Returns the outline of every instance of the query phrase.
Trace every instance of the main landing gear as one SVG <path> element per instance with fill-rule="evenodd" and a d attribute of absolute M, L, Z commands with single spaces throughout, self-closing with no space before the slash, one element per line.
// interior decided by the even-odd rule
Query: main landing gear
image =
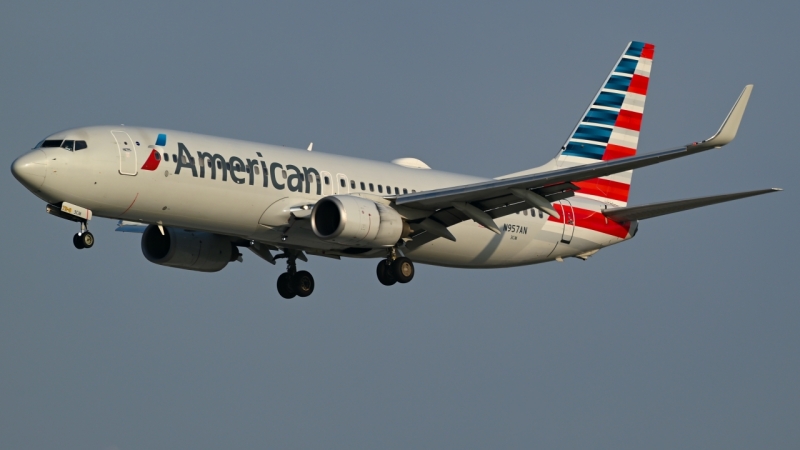
<path fill-rule="evenodd" d="M 284 254 L 276 256 L 276 258 L 287 257 L 287 271 L 279 276 L 277 282 L 277 288 L 279 293 L 283 298 L 290 299 L 296 296 L 303 297 L 309 296 L 313 291 L 315 286 L 313 276 L 307 271 L 297 271 L 296 266 L 297 252 L 286 250 Z"/>
<path fill-rule="evenodd" d="M 94 244 L 94 238 L 91 232 L 88 231 L 87 225 L 85 221 L 80 221 L 81 230 L 73 236 L 73 245 L 78 249 L 86 249 L 91 248 Z"/>
<path fill-rule="evenodd" d="M 397 257 L 396 250 L 392 249 L 389 255 L 386 259 L 379 262 L 377 268 L 377 275 L 378 279 L 383 285 L 390 286 L 396 283 L 408 283 L 413 279 L 415 272 L 414 266 L 411 260 L 405 256 Z"/>

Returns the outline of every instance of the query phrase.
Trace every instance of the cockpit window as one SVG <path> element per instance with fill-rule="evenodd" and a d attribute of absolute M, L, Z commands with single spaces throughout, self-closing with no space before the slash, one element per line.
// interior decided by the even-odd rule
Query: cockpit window
<path fill-rule="evenodd" d="M 75 151 L 82 150 L 88 148 L 86 141 L 80 140 L 81 141 L 71 140 L 44 140 L 38 144 L 36 148 L 63 148 L 69 151 Z"/>
<path fill-rule="evenodd" d="M 63 140 L 46 140 L 42 142 L 41 147 L 42 148 L 56 148 L 61 147 Z"/>

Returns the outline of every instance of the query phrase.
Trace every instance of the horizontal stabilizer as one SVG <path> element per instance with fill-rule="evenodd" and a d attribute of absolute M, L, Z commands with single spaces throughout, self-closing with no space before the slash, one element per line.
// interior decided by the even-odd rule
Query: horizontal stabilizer
<path fill-rule="evenodd" d="M 604 210 L 603 214 L 612 220 L 620 222 L 645 219 L 711 205 L 764 194 L 783 190 L 778 188 L 766 189 L 728 194 L 673 201 L 652 204 L 640 206 L 616 208 Z"/>

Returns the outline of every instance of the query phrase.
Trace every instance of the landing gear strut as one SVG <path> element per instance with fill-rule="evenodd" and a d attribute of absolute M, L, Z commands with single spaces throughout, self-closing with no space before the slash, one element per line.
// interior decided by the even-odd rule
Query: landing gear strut
<path fill-rule="evenodd" d="M 73 236 L 73 245 L 78 249 L 85 249 L 91 248 L 94 244 L 94 238 L 91 232 L 88 231 L 87 223 L 85 221 L 80 221 L 81 230 Z"/>
<path fill-rule="evenodd" d="M 297 271 L 296 266 L 297 252 L 286 250 L 284 254 L 276 256 L 276 258 L 286 257 L 287 261 L 287 271 L 279 276 L 277 282 L 277 288 L 279 293 L 283 298 L 290 299 L 296 296 L 303 297 L 307 297 L 313 292 L 315 284 L 313 277 L 308 271 Z"/>
<path fill-rule="evenodd" d="M 413 279 L 415 272 L 414 266 L 412 262 L 409 258 L 403 256 L 397 257 L 396 249 L 392 248 L 387 258 L 379 262 L 376 270 L 378 279 L 383 285 L 390 286 L 396 283 L 408 283 Z"/>

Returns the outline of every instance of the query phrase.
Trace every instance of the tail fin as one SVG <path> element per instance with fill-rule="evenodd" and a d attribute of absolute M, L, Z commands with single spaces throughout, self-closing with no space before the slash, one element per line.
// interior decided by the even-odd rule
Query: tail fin
<path fill-rule="evenodd" d="M 568 167 L 582 165 L 632 156 L 636 153 L 655 46 L 647 43 L 633 41 L 629 44 L 567 141 L 562 147 L 555 159 L 556 167 Z M 610 176 L 592 179 L 575 183 L 579 188 L 575 195 L 593 198 L 620 206 L 627 204 L 632 175 L 632 170 Z"/>

